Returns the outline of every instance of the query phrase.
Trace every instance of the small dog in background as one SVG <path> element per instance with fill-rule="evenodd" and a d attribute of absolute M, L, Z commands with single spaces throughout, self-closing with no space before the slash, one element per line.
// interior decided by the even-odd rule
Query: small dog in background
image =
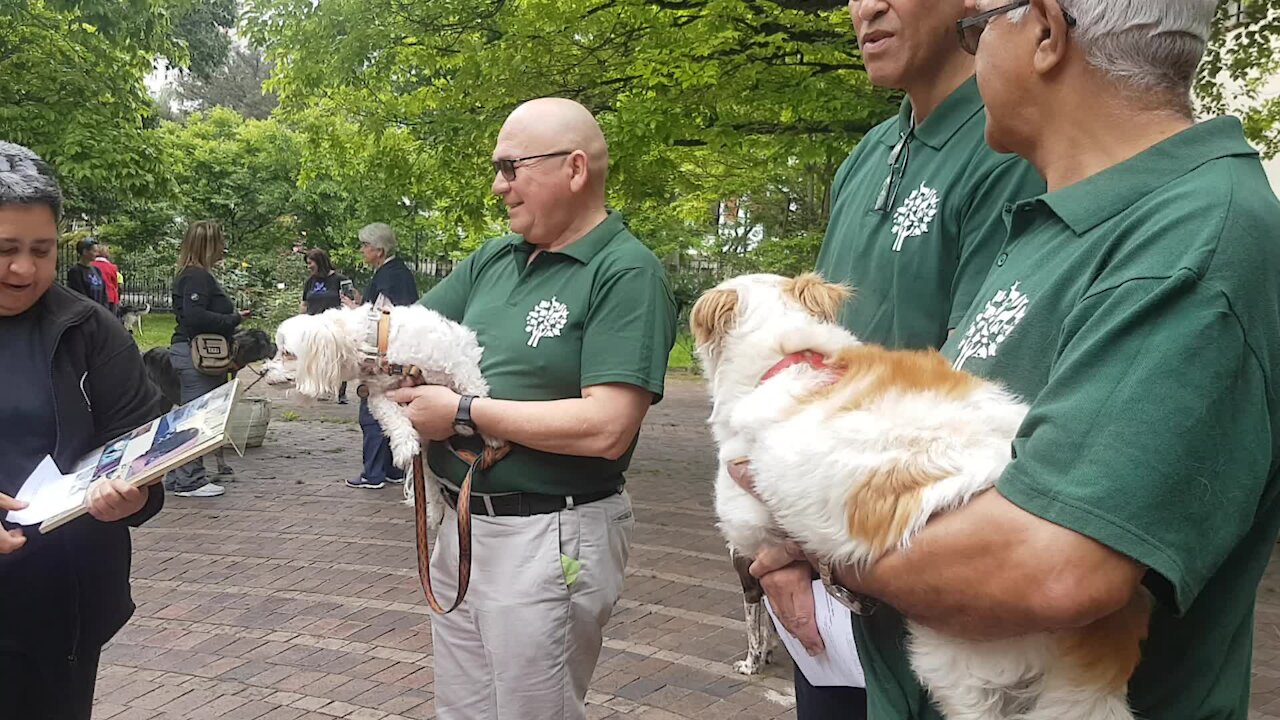
<path fill-rule="evenodd" d="M 119 308 L 120 317 L 127 330 L 132 334 L 136 336 L 141 336 L 143 332 L 143 318 L 150 313 L 151 307 L 148 302 L 142 306 L 122 305 Z"/>
<path fill-rule="evenodd" d="M 383 396 L 386 391 L 399 387 L 404 376 L 385 373 L 385 365 L 417 369 L 421 383 L 447 386 L 462 395 L 487 396 L 490 389 L 480 370 L 482 350 L 472 330 L 416 303 L 408 306 L 362 306 L 332 309 L 318 315 L 298 315 L 282 324 L 277 335 L 281 351 L 269 372 L 268 381 L 286 382 L 291 375 L 299 393 L 315 398 L 336 392 L 342 382 L 363 383 L 368 390 L 368 408 L 389 440 L 395 466 L 409 471 L 416 456 L 421 452 L 421 441 L 417 431 L 397 404 Z M 427 482 L 432 521 L 440 519 L 444 500 L 437 483 Z M 378 326 L 384 309 L 388 311 L 390 324 L 384 357 L 379 357 Z M 504 443 L 485 437 L 487 445 L 497 448 Z M 405 483 L 406 499 L 412 499 L 412 483 Z"/>
<path fill-rule="evenodd" d="M 703 295 L 693 307 L 690 324 L 711 388 L 713 407 L 710 422 L 720 452 L 715 501 L 720 527 L 733 549 L 752 557 L 763 543 L 792 539 L 821 561 L 866 567 L 891 551 L 907 548 L 932 516 L 957 508 L 993 485 L 1011 459 L 1010 445 L 1028 408 L 998 385 L 954 369 L 938 352 L 893 351 L 862 343 L 835 321 L 849 290 L 812 274 L 793 278 L 753 274 L 728 280 Z M 974 720 L 1133 720 L 1127 701 L 1127 683 L 1136 668 L 1150 616 L 1150 597 L 1140 590 L 1122 610 L 1085 627 L 987 642 L 965 641 L 908 621 L 910 664 L 947 718 Z M 726 472 L 729 462 L 748 459 L 754 482 L 754 495 L 739 487 Z"/>
<path fill-rule="evenodd" d="M 180 404 L 180 381 L 177 371 L 173 368 L 168 347 L 161 346 L 150 349 L 143 354 L 143 365 L 150 381 L 159 388 L 171 407 Z M 232 350 L 232 358 L 237 371 L 254 362 L 271 358 L 277 354 L 277 347 L 265 331 L 257 329 L 244 329 L 236 332 L 233 337 Z"/>

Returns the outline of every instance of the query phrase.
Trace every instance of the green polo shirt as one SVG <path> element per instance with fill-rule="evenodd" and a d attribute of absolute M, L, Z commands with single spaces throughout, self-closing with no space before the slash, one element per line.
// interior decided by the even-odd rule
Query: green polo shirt
<path fill-rule="evenodd" d="M 943 351 L 957 367 L 1002 382 L 1032 406 L 1012 445 L 1013 458 L 997 488 L 1012 503 L 1037 516 L 1087 536 L 1150 568 L 1144 581 L 1158 601 L 1129 696 L 1138 716 L 1155 720 L 1244 720 L 1248 713 L 1255 595 L 1280 530 L 1277 473 L 1280 401 L 1276 387 L 1280 354 L 1280 204 L 1270 190 L 1257 155 L 1245 142 L 1238 120 L 1222 117 L 1197 125 L 1114 167 L 1056 192 L 1010 205 L 1006 213 L 1010 234 L 973 306 Z M 938 714 L 905 705 L 879 717 L 936 718 Z M 898 683 L 909 688 L 915 679 L 903 674 Z"/>
<path fill-rule="evenodd" d="M 1004 203 L 1040 195 L 1046 185 L 1030 165 L 1017 156 L 997 154 L 985 143 L 985 110 L 974 78 L 969 79 L 949 96 L 913 131 L 911 101 L 904 101 L 899 114 L 870 131 L 837 172 L 832 188 L 832 214 L 816 267 L 826 278 L 851 285 L 857 293 L 841 319 L 860 338 L 895 348 L 938 348 L 967 310 L 1006 234 L 1000 213 Z M 885 182 L 894 178 L 886 193 Z"/>
<path fill-rule="evenodd" d="M 534 247 L 515 234 L 490 240 L 422 298 L 421 304 L 473 329 L 483 349 L 481 368 L 494 398 L 523 401 L 545 401 L 580 397 L 583 387 L 620 382 L 649 390 L 657 403 L 663 394 L 665 371 L 676 332 L 675 301 L 665 272 L 655 255 L 629 231 L 621 215 L 611 211 L 606 219 L 581 238 L 557 252 L 541 252 L 530 262 Z M 558 495 L 590 493 L 621 485 L 635 446 L 635 442 L 619 460 L 554 454 L 515 445 L 509 455 L 475 481 L 476 492 L 534 492 Z M 459 485 L 467 468 L 440 443 L 431 443 L 428 456 L 433 472 Z"/>
<path fill-rule="evenodd" d="M 904 101 L 899 114 L 870 131 L 841 167 L 833 184 L 832 215 L 816 267 L 826 277 L 855 287 L 855 296 L 841 317 L 844 325 L 863 340 L 895 348 L 919 349 L 940 347 L 971 304 L 1007 234 L 1001 213 L 1007 203 L 1043 194 L 1046 185 L 1032 167 L 1018 156 L 997 154 L 985 142 L 986 117 L 974 78 L 960 86 L 912 132 L 910 100 Z M 903 687 L 895 679 L 912 676 L 904 654 L 896 651 L 902 640 L 902 620 L 887 606 L 868 618 L 855 617 L 853 625 L 868 687 L 869 718 L 908 717 L 897 709 L 928 707 L 928 698 L 914 681 Z M 898 189 L 883 198 L 885 210 L 877 210 L 886 179 L 892 172 Z M 893 166 L 894 147 L 906 138 Z"/>

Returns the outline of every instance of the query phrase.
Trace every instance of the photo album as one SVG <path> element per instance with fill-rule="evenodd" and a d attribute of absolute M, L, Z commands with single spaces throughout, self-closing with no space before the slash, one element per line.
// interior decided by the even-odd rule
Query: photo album
<path fill-rule="evenodd" d="M 20 511 L 10 511 L 5 520 L 23 526 L 39 525 L 42 533 L 51 531 L 87 513 L 87 495 L 89 487 L 97 480 L 105 478 L 120 478 L 139 488 L 161 481 L 167 472 L 229 444 L 242 452 L 243 442 L 236 443 L 237 429 L 245 426 L 236 413 L 240 390 L 240 380 L 235 380 L 199 398 L 179 407 L 91 452 L 65 474 L 47 455 L 24 483 L 15 499 L 28 503 L 28 507 Z"/>

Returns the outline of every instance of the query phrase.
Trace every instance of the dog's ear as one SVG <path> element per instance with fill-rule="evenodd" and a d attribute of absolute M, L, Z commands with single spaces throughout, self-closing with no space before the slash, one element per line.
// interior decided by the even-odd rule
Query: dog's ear
<path fill-rule="evenodd" d="M 704 293 L 695 303 L 690 313 L 690 329 L 698 346 L 706 346 L 714 344 L 723 339 L 736 323 L 739 301 L 738 292 L 728 289 L 711 289 Z"/>
<path fill-rule="evenodd" d="M 807 273 L 785 280 L 783 286 L 783 292 L 791 296 L 811 314 L 824 321 L 833 323 L 837 321 L 841 307 L 852 295 L 852 290 L 846 285 L 827 282 L 818 273 Z"/>

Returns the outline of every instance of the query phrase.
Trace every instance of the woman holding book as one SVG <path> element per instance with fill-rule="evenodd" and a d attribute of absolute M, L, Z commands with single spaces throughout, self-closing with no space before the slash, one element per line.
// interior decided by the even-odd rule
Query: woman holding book
<path fill-rule="evenodd" d="M 50 169 L 28 148 L 0 141 L 0 364 L 5 370 L 4 432 L 0 434 L 0 616 L 7 620 L 0 636 L 0 717 L 81 720 L 90 719 L 100 648 L 127 622 L 134 609 L 129 586 L 131 546 L 128 527 L 142 524 L 162 508 L 163 492 L 158 486 L 139 490 L 122 481 L 101 480 L 89 488 L 89 513 L 46 535 L 4 521 L 8 511 L 24 507 L 14 499 L 29 475 L 45 457 L 51 457 L 61 470 L 70 470 L 82 456 L 160 415 L 165 410 L 159 391 L 148 381 L 135 343 L 107 309 L 54 283 L 62 193 Z"/>
<path fill-rule="evenodd" d="M 214 334 L 222 336 L 230 343 L 235 329 L 251 313 L 247 310 L 236 312 L 233 304 L 210 271 L 224 259 L 225 241 L 220 224 L 209 221 L 200 221 L 190 224 L 179 249 L 178 274 L 173 283 L 172 294 L 176 325 L 171 341 L 170 360 L 180 379 L 180 403 L 185 404 L 208 393 L 227 382 L 227 375 L 215 376 L 207 375 L 196 369 L 192 356 L 191 341 L 199 334 Z M 198 458 L 168 473 L 163 484 L 177 496 L 203 498 L 224 495 L 224 488 L 210 481 L 202 458 Z M 224 481 L 234 479 L 233 472 L 224 459 L 220 448 L 214 453 L 219 477 Z"/>

